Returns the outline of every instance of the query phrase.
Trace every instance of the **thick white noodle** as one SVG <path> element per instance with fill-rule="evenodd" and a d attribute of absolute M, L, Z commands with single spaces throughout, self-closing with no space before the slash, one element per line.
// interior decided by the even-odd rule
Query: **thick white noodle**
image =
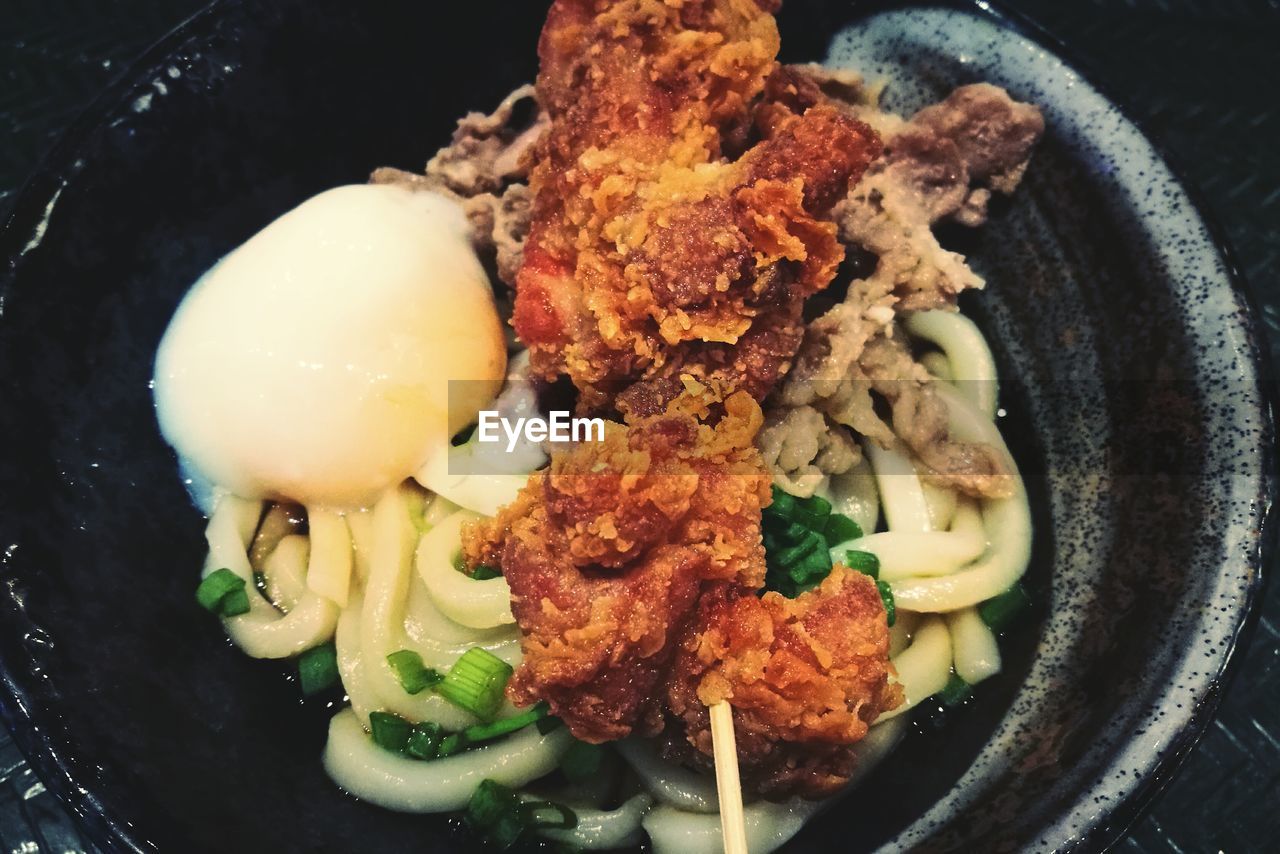
<path fill-rule="evenodd" d="M 962 499 L 953 520 L 953 530 L 947 531 L 905 532 L 894 530 L 871 534 L 839 545 L 831 550 L 833 562 L 843 560 L 844 553 L 851 549 L 874 553 L 880 561 L 880 579 L 892 582 L 914 577 L 946 575 L 955 572 L 980 557 L 988 545 L 980 513 L 972 502 Z"/>
<path fill-rule="evenodd" d="M 723 840 L 719 816 L 682 811 L 667 804 L 660 804 L 649 811 L 641 823 L 649 835 L 655 854 L 722 854 Z M 820 809 L 821 802 L 794 798 L 783 803 L 760 801 L 744 806 L 744 819 L 747 847 L 751 854 L 766 854 L 775 850 L 797 833 L 808 819 Z"/>
<path fill-rule="evenodd" d="M 887 719 L 881 716 L 872 726 L 865 738 L 854 746 L 856 762 L 853 772 L 841 792 L 829 800 L 835 801 L 851 790 L 855 788 L 889 755 L 909 729 L 909 721 L 905 718 Z"/>
<path fill-rule="evenodd" d="M 392 810 L 414 813 L 434 813 L 455 811 L 464 808 L 480 782 L 487 779 L 512 787 L 519 787 L 556 769 L 561 757 L 573 740 L 566 728 L 561 727 L 543 736 L 536 727 L 528 727 L 489 745 L 430 762 L 418 761 L 381 748 L 374 743 L 354 712 L 348 709 L 340 712 L 331 720 L 322 763 L 332 779 L 342 788 L 356 797 Z"/>
<path fill-rule="evenodd" d="M 468 649 L 475 646 L 481 647 L 514 667 L 521 662 L 520 633 L 516 625 L 481 630 L 464 626 L 451 620 L 437 608 L 419 576 L 415 572 L 411 578 L 405 613 L 404 628 L 411 648 L 419 652 L 426 665 L 444 671 Z"/>
<path fill-rule="evenodd" d="M 796 799 L 780 805 L 761 801 L 746 805 L 744 811 L 747 823 L 748 845 L 751 852 L 769 852 L 779 847 L 799 831 L 805 822 L 820 810 L 839 803 L 841 798 L 853 789 L 889 755 L 908 729 L 908 723 L 905 719 L 889 720 L 882 716 L 865 738 L 853 747 L 856 761 L 854 772 L 841 793 L 827 800 L 815 802 Z M 718 814 L 682 809 L 667 802 L 651 810 L 642 823 L 651 836 L 656 852 L 668 851 L 684 854 L 721 851 L 721 831 Z"/>
<path fill-rule="evenodd" d="M 718 813 L 718 798 L 713 778 L 663 760 L 656 752 L 654 742 L 636 737 L 631 737 L 618 742 L 614 746 L 641 779 L 649 791 L 662 801 L 682 811 L 701 813 Z"/>
<path fill-rule="evenodd" d="M 340 614 L 334 638 L 339 674 L 352 711 L 357 715 L 363 725 L 368 726 L 369 714 L 382 708 L 381 700 L 368 678 L 363 657 L 361 626 L 363 595 L 354 591 L 347 606 Z M 464 716 L 460 715 L 460 720 L 466 720 Z"/>
<path fill-rule="evenodd" d="M 879 520 L 880 504 L 875 476 L 865 456 L 847 472 L 830 476 L 817 491 L 831 502 L 833 511 L 849 517 L 865 532 L 874 532 Z"/>
<path fill-rule="evenodd" d="M 429 498 L 422 520 L 425 530 L 429 530 L 450 516 L 462 509 L 457 505 L 440 495 Z"/>
<path fill-rule="evenodd" d="M 909 647 L 891 659 L 897 673 L 897 680 L 903 689 L 906 700 L 898 707 L 879 716 L 878 721 L 884 721 L 902 714 L 944 688 L 950 676 L 953 658 L 951 636 L 944 619 L 932 615 L 925 618 L 917 628 Z"/>
<path fill-rule="evenodd" d="M 374 507 L 374 537 L 370 576 L 364 594 L 360 623 L 361 653 L 365 678 L 379 700 L 378 706 L 413 721 L 436 721 L 446 728 L 458 729 L 477 722 L 473 716 L 429 690 L 412 695 L 406 693 L 385 658 L 391 653 L 406 648 L 415 648 L 405 634 L 405 607 L 412 572 L 411 561 L 414 530 L 402 497 L 397 490 L 390 490 Z M 430 663 L 447 669 L 452 662 L 438 662 L 434 660 Z"/>
<path fill-rule="evenodd" d="M 934 530 L 944 531 L 950 529 L 959 501 L 959 494 L 954 490 L 933 484 L 928 479 L 921 477 L 921 486 L 929 512 L 931 524 Z"/>
<path fill-rule="evenodd" d="M 613 810 L 604 810 L 574 807 L 574 811 L 577 818 L 577 826 L 571 830 L 547 829 L 539 831 L 540 836 L 590 850 L 608 850 L 640 846 L 644 841 L 641 820 L 653 803 L 653 798 L 645 793 L 638 793 Z"/>
<path fill-rule="evenodd" d="M 342 514 L 333 511 L 308 507 L 307 512 L 309 534 L 311 543 L 309 564 L 307 571 L 307 583 L 310 589 L 341 607 L 346 605 L 350 586 L 353 558 L 352 535 Z"/>
<path fill-rule="evenodd" d="M 1001 435 L 995 425 L 954 389 L 944 384 L 937 384 L 936 391 L 949 407 L 951 434 L 961 440 L 984 442 L 997 449 L 1009 471 L 1012 494 L 1006 498 L 984 500 L 982 504 L 983 523 L 989 544 L 986 554 L 963 571 L 937 578 L 905 580 L 894 584 L 893 591 L 897 605 L 906 610 L 928 612 L 950 611 L 976 604 L 1004 592 L 1024 574 L 1031 555 L 1031 518 L 1025 488 Z"/>
<path fill-rule="evenodd" d="M 290 657 L 328 640 L 336 627 L 338 607 L 309 589 L 287 615 L 280 612 L 257 591 L 247 552 L 261 515 L 262 503 L 227 495 L 220 499 L 206 529 L 206 538 L 210 548 L 204 575 L 219 568 L 228 568 L 246 581 L 250 612 L 224 620 L 224 625 L 233 642 L 251 657 L 273 659 Z"/>
<path fill-rule="evenodd" d="M 946 379 L 955 385 L 967 400 L 990 419 L 995 416 L 998 393 L 998 378 L 994 358 L 984 337 L 972 320 L 957 312 L 935 310 L 912 313 L 902 322 L 910 335 L 930 341 L 945 353 L 950 367 L 950 376 Z"/>
<path fill-rule="evenodd" d="M 476 718 L 430 690 L 411 695 L 406 693 L 385 658 L 391 653 L 404 649 L 418 651 L 426 665 L 445 672 L 471 646 L 481 646 L 511 662 L 518 661 L 518 639 L 511 630 L 498 632 L 471 631 L 465 640 L 458 627 L 451 626 L 446 619 L 432 620 L 419 600 L 426 592 L 413 593 L 412 549 L 415 532 L 402 495 L 394 490 L 379 500 L 374 509 L 373 539 L 370 575 L 364 591 L 358 623 L 360 671 L 371 697 L 363 702 L 369 709 L 386 709 L 413 721 L 432 720 L 449 729 L 460 729 L 476 722 Z M 497 717 L 509 717 L 519 711 L 506 701 Z M 413 617 L 407 615 L 409 601 L 417 603 Z"/>
<path fill-rule="evenodd" d="M 886 449 L 871 441 L 865 441 L 862 446 L 874 472 L 884 515 L 889 530 L 906 533 L 931 531 L 930 514 L 918 474 L 907 454 L 902 449 L 900 443 L 893 448 Z"/>
<path fill-rule="evenodd" d="M 952 638 L 954 668 L 957 675 L 970 685 L 975 684 L 998 673 L 1001 668 L 1001 657 L 996 638 L 973 606 L 945 614 L 945 619 Z"/>
<path fill-rule="evenodd" d="M 944 353 L 936 351 L 930 351 L 922 355 L 919 360 L 929 374 L 939 381 L 950 382 L 953 378 L 950 362 Z"/>
<path fill-rule="evenodd" d="M 915 630 L 923 619 L 922 615 L 912 612 L 897 610 L 895 624 L 889 628 L 889 654 L 891 659 L 895 657 L 909 646 Z"/>
<path fill-rule="evenodd" d="M 366 582 L 369 576 L 373 537 L 373 513 L 369 510 L 347 513 L 346 520 L 352 541 L 354 573 L 360 583 Z"/>
<path fill-rule="evenodd" d="M 454 557 L 459 551 L 462 525 L 479 517 L 463 510 L 445 519 L 422 536 L 418 546 L 416 560 L 418 573 L 437 608 L 451 620 L 470 628 L 486 629 L 515 623 L 510 604 L 510 588 L 504 577 L 481 580 L 475 580 L 454 568 Z"/>
<path fill-rule="evenodd" d="M 501 507 L 513 501 L 528 479 L 526 474 L 495 473 L 480 471 L 473 460 L 470 443 L 459 448 L 451 448 L 448 454 L 435 454 L 414 477 L 423 486 L 463 508 L 488 516 L 495 515 Z"/>
<path fill-rule="evenodd" d="M 306 536 L 294 534 L 282 538 L 262 563 L 267 596 L 279 609 L 286 613 L 294 609 L 307 590 L 306 573 L 310 543 Z"/>

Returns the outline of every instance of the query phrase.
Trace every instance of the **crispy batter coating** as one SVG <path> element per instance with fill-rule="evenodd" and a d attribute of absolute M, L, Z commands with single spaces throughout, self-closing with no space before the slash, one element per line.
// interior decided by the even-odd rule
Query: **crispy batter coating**
<path fill-rule="evenodd" d="M 580 410 L 599 411 L 612 407 L 616 395 L 638 381 L 688 375 L 727 380 L 760 400 L 785 372 L 801 338 L 800 311 L 803 298 L 828 285 L 844 253 L 825 215 L 880 151 L 879 139 L 869 128 L 829 104 L 779 97 L 755 128 L 762 139 L 735 159 L 770 75 L 777 70 L 778 33 L 768 4 L 744 0 L 557 0 L 550 10 L 540 43 L 539 97 L 552 123 L 531 154 L 532 224 L 517 285 L 513 324 L 530 349 L 534 370 L 549 379 L 567 373 L 580 392 Z"/>
<path fill-rule="evenodd" d="M 800 793 L 814 798 L 832 793 L 847 779 L 854 765 L 848 746 L 862 739 L 879 714 L 902 703 L 902 688 L 889 682 L 888 626 L 879 594 L 871 578 L 838 565 L 820 586 L 790 600 L 773 591 L 761 596 L 733 584 L 718 585 L 701 598 L 697 615 L 674 660 L 666 689 L 669 711 L 679 723 L 668 730 L 668 753 L 692 765 L 713 768 L 708 705 L 727 700 L 733 705 L 741 773 L 746 787 L 768 797 Z"/>
<path fill-rule="evenodd" d="M 761 506 L 769 501 L 769 480 L 752 440 L 762 421 L 759 407 L 747 394 L 738 391 L 722 402 L 723 414 L 714 425 L 707 423 L 711 411 L 704 395 L 686 392 L 663 414 L 640 419 L 630 425 L 610 424 L 603 442 L 582 444 L 571 452 L 554 454 L 550 469 L 534 475 L 517 500 L 495 518 L 465 531 L 464 553 L 468 563 L 497 562 L 511 586 L 513 611 L 522 630 L 524 659 L 507 690 L 514 703 L 527 704 L 543 698 L 581 740 L 600 741 L 625 737 L 636 725 L 649 732 L 660 726 L 660 685 L 678 640 L 695 610 L 702 584 L 711 579 L 757 587 L 763 583 L 764 557 L 760 534 Z"/>
<path fill-rule="evenodd" d="M 753 440 L 763 421 L 758 404 L 742 390 L 724 397 L 686 376 L 684 390 L 659 414 L 633 415 L 628 425 L 610 424 L 604 440 L 553 454 L 550 469 L 534 474 L 517 500 L 496 517 L 464 530 L 465 561 L 500 565 L 511 588 L 513 611 L 521 630 L 524 658 L 507 689 L 512 701 L 523 705 L 544 699 L 579 739 L 596 742 L 667 730 L 668 753 L 690 765 L 710 767 L 711 748 L 706 704 L 727 698 L 735 708 L 740 759 L 746 786 L 766 796 L 827 794 L 850 776 L 854 745 L 880 712 L 901 703 L 901 690 L 889 683 L 887 618 L 878 592 L 869 578 L 837 566 L 823 584 L 791 601 L 774 592 L 758 595 L 765 573 L 760 510 L 770 501 L 769 479 Z"/>

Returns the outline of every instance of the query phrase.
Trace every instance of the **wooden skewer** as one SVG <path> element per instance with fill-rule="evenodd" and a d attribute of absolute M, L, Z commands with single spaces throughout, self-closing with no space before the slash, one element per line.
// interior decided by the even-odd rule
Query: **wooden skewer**
<path fill-rule="evenodd" d="M 737 757 L 732 708 L 728 702 L 721 701 L 709 707 L 719 805 L 725 854 L 749 854 L 746 842 L 742 794 Z"/>

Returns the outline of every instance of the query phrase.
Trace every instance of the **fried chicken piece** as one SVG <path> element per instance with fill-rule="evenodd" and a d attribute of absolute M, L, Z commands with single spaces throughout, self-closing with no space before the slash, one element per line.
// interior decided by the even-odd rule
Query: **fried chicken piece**
<path fill-rule="evenodd" d="M 702 584 L 710 579 L 760 587 L 765 569 L 760 529 L 762 505 L 769 501 L 769 480 L 752 440 L 762 421 L 759 407 L 746 393 L 736 392 L 719 403 L 696 384 L 662 414 L 639 419 L 630 425 L 610 424 L 603 442 L 583 443 L 571 451 L 554 454 L 550 469 L 534 474 L 517 500 L 496 517 L 466 530 L 463 555 L 469 564 L 497 563 L 511 587 L 513 611 L 521 630 L 524 658 L 507 690 L 517 705 L 545 699 L 579 739 L 596 742 L 624 737 L 637 727 L 652 733 L 661 723 L 659 687 L 678 641 L 695 610 Z M 712 425 L 712 409 L 724 411 Z"/>
<path fill-rule="evenodd" d="M 770 798 L 800 793 L 813 798 L 831 794 L 849 778 L 855 761 L 850 746 L 863 738 L 878 715 L 902 703 L 902 689 L 889 681 L 888 629 L 883 605 L 873 580 L 838 564 L 820 586 L 790 600 L 773 591 L 761 596 L 733 584 L 718 585 L 701 598 L 698 613 L 673 662 L 666 688 L 668 707 L 676 722 L 668 731 L 667 754 L 707 771 L 713 768 L 708 705 L 728 700 L 733 708 L 740 769 L 745 788 Z"/>
<path fill-rule="evenodd" d="M 552 123 L 533 151 L 530 184 L 534 197 L 531 228 L 518 278 L 513 326 L 530 348 L 534 370 L 548 379 L 567 373 L 580 392 L 579 410 L 604 411 L 632 383 L 687 374 L 731 383 L 761 400 L 785 372 L 802 336 L 800 310 L 803 299 L 829 283 L 844 253 L 826 213 L 881 150 L 874 132 L 831 104 L 780 98 L 757 128 L 763 139 L 731 162 L 746 136 L 756 102 L 777 66 L 778 35 L 770 4 L 745 0 L 625 0 L 556 0 L 540 39 L 539 98 Z"/>

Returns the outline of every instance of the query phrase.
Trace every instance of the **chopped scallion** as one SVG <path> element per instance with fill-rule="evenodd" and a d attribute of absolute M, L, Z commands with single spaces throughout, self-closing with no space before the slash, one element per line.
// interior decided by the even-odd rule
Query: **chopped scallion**
<path fill-rule="evenodd" d="M 850 569 L 869 576 L 874 579 L 879 578 L 880 563 L 878 557 L 873 553 L 855 550 L 846 551 L 845 563 Z"/>
<path fill-rule="evenodd" d="M 465 736 L 461 733 L 454 733 L 444 737 L 439 746 L 437 752 L 437 758 L 444 758 L 456 754 L 466 748 L 467 744 L 465 740 Z"/>
<path fill-rule="evenodd" d="M 412 723 L 392 713 L 376 711 L 370 713 L 370 727 L 373 740 L 379 746 L 387 750 L 398 753 L 404 752 L 412 730 Z"/>
<path fill-rule="evenodd" d="M 842 543 L 859 538 L 863 535 L 861 527 L 852 519 L 841 514 L 831 514 L 826 520 L 822 532 L 829 548 L 834 547 Z"/>
<path fill-rule="evenodd" d="M 196 597 L 199 604 L 208 611 L 224 618 L 240 615 L 249 611 L 249 603 L 245 580 L 228 568 L 220 568 L 211 573 L 202 580 L 196 591 Z"/>
<path fill-rule="evenodd" d="M 485 779 L 479 784 L 470 799 L 463 815 L 465 823 L 500 850 L 504 850 L 513 846 L 528 828 L 526 813 L 515 791 L 494 781 Z"/>
<path fill-rule="evenodd" d="M 944 706 L 950 707 L 961 704 L 972 695 L 972 686 L 963 679 L 959 675 L 952 673 L 943 689 L 937 695 Z"/>
<path fill-rule="evenodd" d="M 774 485 L 772 489 L 772 503 L 766 508 L 765 512 L 772 516 L 788 520 L 792 518 L 797 507 L 797 499 Z"/>
<path fill-rule="evenodd" d="M 339 681 L 336 649 L 332 641 L 305 651 L 298 656 L 297 667 L 300 688 L 304 696 L 310 697 L 329 689 Z"/>
<path fill-rule="evenodd" d="M 831 503 L 817 494 L 797 501 L 796 511 L 792 514 L 792 519 L 817 532 L 823 530 L 832 511 Z"/>
<path fill-rule="evenodd" d="M 435 759 L 444 734 L 440 725 L 434 722 L 421 722 L 413 727 L 405 745 L 405 751 L 408 755 L 418 759 L 427 760 Z"/>
<path fill-rule="evenodd" d="M 478 564 L 472 570 L 470 577 L 474 580 L 481 581 L 501 577 L 502 573 L 498 569 L 486 564 Z"/>
<path fill-rule="evenodd" d="M 510 849 L 530 831 L 540 829 L 571 829 L 577 826 L 577 815 L 566 806 L 548 801 L 523 801 L 515 790 L 491 780 L 483 780 L 473 793 L 463 814 L 464 821 L 472 830 L 486 838 L 489 843 L 500 850 Z"/>
<path fill-rule="evenodd" d="M 444 677 L 437 671 L 425 666 L 420 655 L 416 651 L 406 649 L 391 653 L 385 658 L 404 690 L 409 694 L 418 694 L 423 690 L 438 684 Z"/>
<path fill-rule="evenodd" d="M 888 582 L 883 580 L 876 580 L 876 585 L 881 597 L 886 613 L 887 621 L 887 625 L 891 627 L 895 624 L 896 618 L 896 609 L 893 594 L 890 586 Z"/>
<path fill-rule="evenodd" d="M 545 702 L 540 702 L 531 708 L 513 717 L 484 724 L 478 724 L 466 728 L 462 733 L 467 743 L 472 744 L 488 740 L 514 732 L 539 721 L 546 717 L 548 713 L 548 707 Z"/>
<path fill-rule="evenodd" d="M 1002 631 L 1014 622 L 1017 617 L 1031 605 L 1031 598 L 1021 583 L 1017 583 L 1006 591 L 982 603 L 979 607 L 979 614 L 983 621 L 995 632 Z"/>
<path fill-rule="evenodd" d="M 434 686 L 435 691 L 449 701 L 485 721 L 492 720 L 501 705 L 506 684 L 513 672 L 513 668 L 502 660 L 480 647 L 473 647 L 465 652 L 455 663 L 443 680 Z"/>
<path fill-rule="evenodd" d="M 825 542 L 818 533 L 810 530 L 805 532 L 802 538 L 796 543 L 778 550 L 773 557 L 779 565 L 785 568 L 797 563 L 816 551 L 824 551 L 826 547 Z"/>

